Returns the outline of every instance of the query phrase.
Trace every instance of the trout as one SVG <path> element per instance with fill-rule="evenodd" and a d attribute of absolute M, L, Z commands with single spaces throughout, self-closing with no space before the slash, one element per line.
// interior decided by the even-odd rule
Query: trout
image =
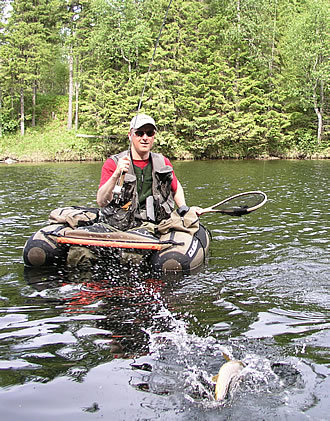
<path fill-rule="evenodd" d="M 218 375 L 214 376 L 212 380 L 216 382 L 215 391 L 215 399 L 218 401 L 224 400 L 227 396 L 230 388 L 233 382 L 237 376 L 244 367 L 245 366 L 243 362 L 239 360 L 231 360 L 227 354 L 223 353 L 223 355 L 227 362 L 222 365 L 219 370 Z"/>

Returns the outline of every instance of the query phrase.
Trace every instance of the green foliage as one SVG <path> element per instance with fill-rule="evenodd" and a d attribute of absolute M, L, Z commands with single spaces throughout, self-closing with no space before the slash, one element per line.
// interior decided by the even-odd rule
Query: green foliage
<path fill-rule="evenodd" d="M 24 136 L 17 134 L 9 134 L 2 138 L 0 144 L 0 157 L 4 157 L 9 156 L 20 161 L 50 161 L 101 160 L 104 154 L 104 146 L 99 144 L 92 138 L 77 138 L 74 131 L 68 133 L 65 126 L 59 120 L 55 120 L 48 124 L 46 130 L 43 128 L 28 128 Z"/>
<path fill-rule="evenodd" d="M 295 155 L 310 155 L 327 148 L 328 106 L 328 78 L 329 9 L 326 0 L 308 0 L 299 3 L 288 0 L 251 0 L 233 2 L 228 0 L 176 0 L 172 4 L 155 53 L 154 49 L 168 4 L 168 0 L 37 0 L 13 0 L 13 12 L 0 33 L 0 71 L 1 131 L 7 133 L 15 130 L 19 125 L 21 90 L 24 86 L 25 119 L 28 126 L 34 112 L 40 128 L 48 123 L 64 122 L 66 117 L 69 74 L 68 69 L 68 56 L 73 58 L 73 76 L 77 94 L 80 131 L 101 136 L 86 144 L 69 135 L 68 148 L 75 148 L 81 156 L 86 156 L 88 149 L 102 153 L 114 152 L 127 147 L 128 122 L 136 112 L 140 99 L 142 103 L 140 112 L 150 113 L 156 119 L 159 130 L 156 148 L 171 157 L 181 158 L 283 156 L 294 150 Z M 32 87 L 36 82 L 41 93 L 37 95 L 37 105 L 33 106 Z"/>
<path fill-rule="evenodd" d="M 295 18 L 292 25 L 288 26 L 281 41 L 282 55 L 285 66 L 283 73 L 286 85 L 284 88 L 294 104 L 296 104 L 295 111 L 300 111 L 312 116 L 312 111 L 314 111 L 319 120 L 317 131 L 314 127 L 314 133 L 309 133 L 303 136 L 305 140 L 302 144 L 308 143 L 308 139 L 314 139 L 316 135 L 319 143 L 321 143 L 324 136 L 324 126 L 319 119 L 328 116 L 329 110 L 328 106 L 329 90 L 328 83 L 330 70 L 329 65 L 329 21 L 330 15 L 328 2 L 321 0 L 307 0 L 304 8 L 299 14 L 295 14 Z M 299 131 L 304 131 L 301 127 Z"/>

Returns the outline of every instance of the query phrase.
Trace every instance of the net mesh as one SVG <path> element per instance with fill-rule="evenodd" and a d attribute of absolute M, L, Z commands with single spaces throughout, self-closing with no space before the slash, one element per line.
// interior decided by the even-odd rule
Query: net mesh
<path fill-rule="evenodd" d="M 220 211 L 227 214 L 238 216 L 243 215 L 247 213 L 263 202 L 266 197 L 261 193 L 255 192 L 257 193 L 250 193 L 231 198 L 225 202 L 216 207 L 216 210 Z"/>

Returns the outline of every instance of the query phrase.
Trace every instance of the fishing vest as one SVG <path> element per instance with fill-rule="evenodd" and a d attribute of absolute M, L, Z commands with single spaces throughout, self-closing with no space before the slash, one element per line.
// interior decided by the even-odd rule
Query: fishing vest
<path fill-rule="evenodd" d="M 106 223 L 120 230 L 126 230 L 140 225 L 145 221 L 153 222 L 157 224 L 163 220 L 169 218 L 174 208 L 174 202 L 171 187 L 173 176 L 173 168 L 165 164 L 163 155 L 156 153 L 150 153 L 149 164 L 144 168 L 146 179 L 143 179 L 139 169 L 137 170 L 140 180 L 140 192 L 138 192 L 137 185 L 137 176 L 131 159 L 129 169 L 125 176 L 124 182 L 120 198 L 116 204 L 114 199 L 107 205 L 101 209 L 101 220 Z M 151 184 L 150 194 L 145 201 L 146 205 L 142 208 L 139 202 L 139 196 L 144 199 L 148 190 L 142 183 L 149 180 Z M 111 156 L 116 165 L 121 157 L 127 156 L 127 151 Z"/>

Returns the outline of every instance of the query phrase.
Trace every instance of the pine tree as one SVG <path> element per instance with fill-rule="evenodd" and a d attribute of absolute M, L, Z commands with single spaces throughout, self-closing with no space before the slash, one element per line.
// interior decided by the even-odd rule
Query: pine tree
<path fill-rule="evenodd" d="M 35 118 L 36 96 L 37 85 L 41 75 L 41 67 L 50 62 L 51 56 L 51 50 L 49 44 L 53 35 L 51 24 L 55 22 L 52 13 L 48 13 L 52 8 L 52 2 L 45 0 L 14 0 L 11 2 L 12 10 L 5 26 L 5 40 L 2 47 L 3 59 L 6 74 L 10 76 L 13 99 L 19 95 L 20 111 L 20 122 L 21 134 L 24 135 L 25 131 L 25 119 L 32 119 L 32 124 L 35 125 Z M 32 116 L 25 115 L 27 93 L 32 89 Z"/>

